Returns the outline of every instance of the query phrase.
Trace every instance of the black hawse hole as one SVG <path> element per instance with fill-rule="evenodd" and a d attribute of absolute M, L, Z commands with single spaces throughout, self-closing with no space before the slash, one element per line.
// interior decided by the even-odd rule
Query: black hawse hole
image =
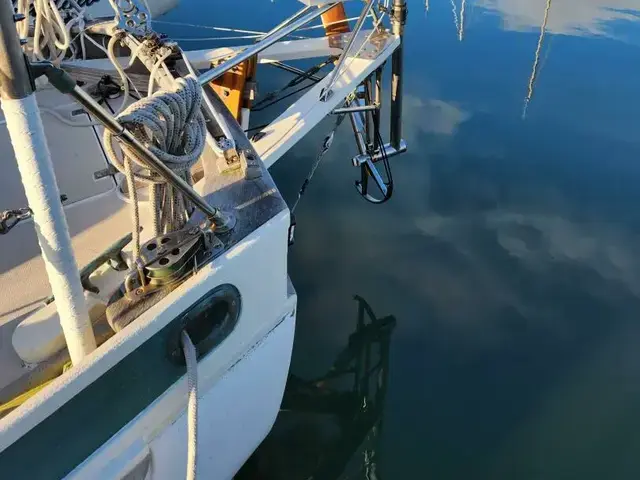
<path fill-rule="evenodd" d="M 221 326 L 223 322 L 229 313 L 230 309 L 230 303 L 227 301 L 219 301 L 213 305 L 203 314 L 196 317 L 195 321 L 191 322 L 186 326 L 186 330 L 195 346 L 197 345 L 211 334 L 215 328 Z"/>

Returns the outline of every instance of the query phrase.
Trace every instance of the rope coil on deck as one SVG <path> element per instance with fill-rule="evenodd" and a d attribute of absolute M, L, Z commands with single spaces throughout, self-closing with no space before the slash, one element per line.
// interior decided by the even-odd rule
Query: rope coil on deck
<path fill-rule="evenodd" d="M 195 78 L 178 78 L 170 90 L 161 90 L 132 104 L 116 117 L 121 125 L 127 129 L 154 154 L 189 184 L 192 184 L 190 169 L 198 160 L 204 150 L 206 133 L 205 119 L 201 111 L 202 91 Z M 153 222 L 154 237 L 182 228 L 188 219 L 192 208 L 189 201 L 179 192 L 167 184 L 165 180 L 148 169 L 143 159 L 129 146 L 118 143 L 122 151 L 122 157 L 115 150 L 116 135 L 105 129 L 104 142 L 106 153 L 110 161 L 119 171 L 125 175 L 132 206 L 134 246 L 134 254 L 137 260 L 140 253 L 138 197 L 137 199 L 136 184 L 143 184 L 149 186 L 149 196 Z"/>

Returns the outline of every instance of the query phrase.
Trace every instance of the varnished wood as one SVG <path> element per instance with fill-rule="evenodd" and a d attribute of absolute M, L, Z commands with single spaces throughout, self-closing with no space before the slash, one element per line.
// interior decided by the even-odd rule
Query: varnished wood
<path fill-rule="evenodd" d="M 348 23 L 346 14 L 343 3 L 338 3 L 335 7 L 329 10 L 320 16 L 327 36 L 349 32 L 350 28 Z"/>
<path fill-rule="evenodd" d="M 247 82 L 253 80 L 255 76 L 256 64 L 256 59 L 252 58 L 238 65 L 209 84 L 218 95 L 237 121 L 240 121 L 240 117 L 241 109 L 250 107 L 251 102 L 249 95 L 245 95 L 245 89 Z"/>

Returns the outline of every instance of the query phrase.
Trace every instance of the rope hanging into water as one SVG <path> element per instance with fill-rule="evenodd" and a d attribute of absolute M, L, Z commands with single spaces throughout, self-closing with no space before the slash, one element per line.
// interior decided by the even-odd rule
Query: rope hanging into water
<path fill-rule="evenodd" d="M 187 416 L 187 461 L 186 480 L 195 480 L 197 471 L 197 428 L 198 406 L 198 383 L 197 360 L 196 350 L 187 332 L 184 329 L 181 334 L 181 339 L 187 370 L 188 399 Z"/>
<path fill-rule="evenodd" d="M 206 133 L 205 119 L 201 111 L 202 91 L 196 79 L 189 77 L 176 79 L 171 89 L 159 91 L 132 104 L 117 116 L 119 122 L 127 129 L 154 154 L 189 184 L 192 184 L 190 169 L 198 160 L 204 150 Z M 153 225 L 153 235 L 157 236 L 182 228 L 188 219 L 192 208 L 189 201 L 162 178 L 149 170 L 144 161 L 131 147 L 121 144 L 122 156 L 118 155 L 115 148 L 116 137 L 105 128 L 103 143 L 109 160 L 119 171 L 125 175 L 132 208 L 134 256 L 137 261 L 140 255 L 140 224 L 136 184 L 143 184 L 149 186 L 149 196 Z"/>

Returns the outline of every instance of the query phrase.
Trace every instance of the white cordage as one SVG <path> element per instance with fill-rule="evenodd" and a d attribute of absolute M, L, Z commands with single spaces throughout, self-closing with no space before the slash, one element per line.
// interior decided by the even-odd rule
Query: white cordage
<path fill-rule="evenodd" d="M 198 386 L 197 355 L 196 350 L 187 332 L 184 329 L 181 334 L 181 340 L 187 368 L 188 401 L 187 414 L 187 428 L 188 432 L 187 453 L 187 463 L 186 480 L 196 480 L 197 466 L 197 428 L 198 406 Z"/>
<path fill-rule="evenodd" d="M 51 289 L 54 297 L 62 328 L 71 359 L 74 365 L 97 348 L 75 258 L 55 176 L 35 95 L 32 94 L 23 99 L 3 99 L 1 103 L 28 203 L 32 211 L 37 236 Z"/>
<path fill-rule="evenodd" d="M 165 68 L 165 62 L 167 58 L 172 55 L 173 51 L 169 50 L 158 59 L 152 68 L 150 72 L 148 86 L 147 90 L 147 94 L 150 95 L 153 93 L 154 89 L 155 78 L 160 68 Z"/>
<path fill-rule="evenodd" d="M 33 25 L 33 44 L 30 46 L 32 57 L 37 60 L 48 60 L 57 65 L 64 59 L 71 44 L 70 30 L 78 24 L 83 30 L 85 11 L 74 1 L 68 2 L 68 6 L 65 10 L 65 16 L 68 20 L 63 20 L 62 14 L 53 0 L 19 0 L 17 4 L 18 13 L 25 15 L 26 19 L 18 24 L 18 33 L 23 38 L 27 38 L 29 33 L 30 21 L 29 11 L 32 3 L 36 12 L 35 21 Z M 25 49 L 30 48 L 25 45 Z"/>
<path fill-rule="evenodd" d="M 115 36 L 111 38 L 107 49 L 85 33 L 85 9 L 79 6 L 75 0 L 67 0 L 63 14 L 53 0 L 17 0 L 17 12 L 26 16 L 25 20 L 16 24 L 20 38 L 28 38 L 31 23 L 30 11 L 32 4 L 35 11 L 35 20 L 33 24 L 33 38 L 32 45 L 25 44 L 24 48 L 26 53 L 30 53 L 32 58 L 36 60 L 48 60 L 58 66 L 69 53 L 68 59 L 76 58 L 77 49 L 74 45 L 74 41 L 79 38 L 82 59 L 86 59 L 85 39 L 91 43 L 106 54 L 120 76 L 123 91 L 122 100 L 116 114 L 120 113 L 124 108 L 129 98 L 129 78 L 115 56 L 114 50 L 117 40 Z M 96 121 L 84 122 L 77 122 L 69 120 L 52 108 L 42 108 L 41 111 L 53 116 L 66 125 L 73 127 L 92 127 L 102 124 Z M 81 31 L 75 37 L 69 38 L 72 27 L 76 27 Z M 131 55 L 128 66 L 134 62 L 137 56 L 137 49 Z M 65 23 L 62 15 L 70 19 Z"/>
<path fill-rule="evenodd" d="M 170 90 L 162 90 L 141 99 L 127 107 L 116 119 L 164 163 L 191 185 L 192 181 L 190 169 L 198 160 L 204 150 L 206 131 L 205 119 L 201 111 L 202 91 L 197 81 L 192 78 L 177 78 Z M 188 219 L 191 208 L 190 202 L 178 191 L 166 183 L 165 179 L 148 170 L 144 160 L 129 146 L 121 143 L 122 157 L 116 153 L 114 141 L 118 138 L 105 128 L 103 143 L 109 160 L 126 178 L 132 208 L 134 255 L 137 261 L 140 252 L 139 215 L 136 186 L 143 184 L 148 186 L 154 237 L 182 228 Z"/>
<path fill-rule="evenodd" d="M 126 105 L 126 103 L 129 97 L 129 82 L 124 70 L 116 58 L 114 50 L 117 42 L 119 41 L 118 37 L 112 35 L 107 47 L 107 55 L 109 59 L 118 73 L 122 81 L 123 95 L 122 101 L 116 113 L 116 115 L 123 111 Z M 136 56 L 135 52 L 133 52 L 129 65 L 132 63 Z"/>

